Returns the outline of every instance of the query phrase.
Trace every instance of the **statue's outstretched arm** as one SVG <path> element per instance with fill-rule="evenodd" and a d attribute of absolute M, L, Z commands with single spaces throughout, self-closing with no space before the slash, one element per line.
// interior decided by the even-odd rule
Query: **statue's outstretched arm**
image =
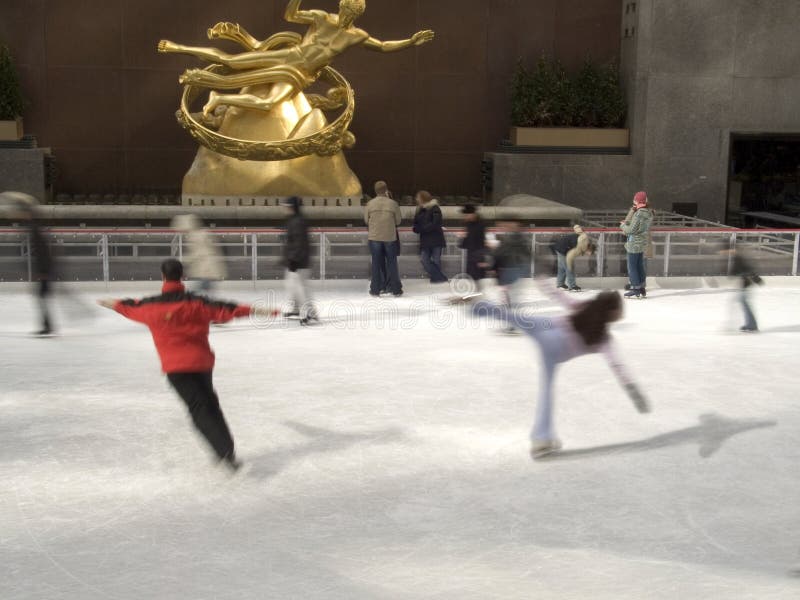
<path fill-rule="evenodd" d="M 292 23 L 305 24 L 313 23 L 314 19 L 313 14 L 309 11 L 304 11 L 299 9 L 302 0 L 289 0 L 284 16 L 285 20 Z"/>
<path fill-rule="evenodd" d="M 368 49 L 383 52 L 392 52 L 423 44 L 432 41 L 435 35 L 432 30 L 425 30 L 415 33 L 410 39 L 395 41 L 381 41 L 371 37 L 366 40 L 363 45 Z"/>

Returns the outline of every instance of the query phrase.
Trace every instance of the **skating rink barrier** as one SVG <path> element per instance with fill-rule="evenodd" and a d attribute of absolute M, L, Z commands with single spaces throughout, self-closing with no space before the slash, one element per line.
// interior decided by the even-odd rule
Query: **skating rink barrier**
<path fill-rule="evenodd" d="M 734 248 L 748 257 L 759 274 L 766 275 L 797 275 L 800 230 L 699 229 L 659 229 L 652 231 L 652 256 L 647 262 L 648 277 L 727 275 L 732 257 L 719 251 L 721 247 Z M 184 236 L 168 229 L 58 229 L 47 230 L 57 265 L 57 279 L 65 281 L 137 281 L 158 280 L 160 262 L 169 257 L 183 258 L 185 247 Z M 283 232 L 278 229 L 212 229 L 211 233 L 225 256 L 228 280 L 270 280 L 284 277 L 281 259 Z M 365 279 L 369 277 L 370 257 L 366 230 L 336 229 L 312 229 L 310 233 L 312 248 L 311 274 L 314 279 Z M 625 236 L 616 228 L 586 228 L 587 232 L 598 246 L 595 256 L 577 258 L 575 267 L 577 276 L 616 277 L 626 275 Z M 24 229 L 0 228 L 0 281 L 12 282 L 32 281 L 33 271 L 28 236 Z M 548 246 L 556 238 L 571 229 L 524 229 L 532 251 L 530 274 L 550 274 L 555 272 L 556 259 Z M 418 236 L 404 227 L 400 230 L 401 252 L 399 262 L 401 277 L 408 279 L 425 277 L 418 255 Z M 465 253 L 458 248 L 459 230 L 446 230 L 447 246 L 442 256 L 443 271 L 450 276 L 465 272 Z"/>

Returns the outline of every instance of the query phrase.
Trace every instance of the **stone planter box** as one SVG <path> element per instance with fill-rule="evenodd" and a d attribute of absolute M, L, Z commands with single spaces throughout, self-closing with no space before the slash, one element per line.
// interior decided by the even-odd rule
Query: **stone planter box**
<path fill-rule="evenodd" d="M 19 141 L 23 136 L 23 122 L 21 116 L 14 120 L 4 121 L 0 121 L 0 140 L 5 141 Z"/>
<path fill-rule="evenodd" d="M 523 146 L 561 148 L 594 148 L 625 149 L 629 148 L 629 129 L 571 128 L 554 128 L 538 127 L 534 128 L 512 127 L 511 137 L 514 145 Z"/>

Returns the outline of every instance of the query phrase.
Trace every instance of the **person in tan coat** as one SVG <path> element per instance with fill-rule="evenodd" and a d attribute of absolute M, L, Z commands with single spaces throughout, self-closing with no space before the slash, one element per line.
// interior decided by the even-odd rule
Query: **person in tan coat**
<path fill-rule="evenodd" d="M 574 233 L 560 236 L 552 243 L 551 247 L 557 258 L 557 288 L 580 292 L 582 288 L 577 285 L 574 270 L 574 261 L 579 256 L 594 254 L 595 246 L 580 225 L 575 225 L 573 229 Z"/>
<path fill-rule="evenodd" d="M 368 228 L 368 243 L 372 259 L 371 270 L 371 280 L 369 292 L 371 296 L 379 296 L 385 285 L 394 296 L 402 295 L 402 285 L 400 279 L 397 258 L 399 249 L 397 228 L 402 220 L 401 212 L 398 203 L 392 199 L 386 183 L 378 180 L 375 185 L 376 196 L 368 202 L 365 208 L 364 220 Z"/>
<path fill-rule="evenodd" d="M 184 261 L 188 268 L 187 272 L 188 278 L 196 282 L 197 289 L 204 293 L 210 293 L 213 289 L 214 283 L 226 279 L 226 268 L 224 258 L 220 250 L 216 245 L 210 232 L 203 226 L 203 222 L 198 216 L 191 214 L 175 216 L 172 221 L 172 228 L 181 233 L 185 238 L 184 255 Z"/>

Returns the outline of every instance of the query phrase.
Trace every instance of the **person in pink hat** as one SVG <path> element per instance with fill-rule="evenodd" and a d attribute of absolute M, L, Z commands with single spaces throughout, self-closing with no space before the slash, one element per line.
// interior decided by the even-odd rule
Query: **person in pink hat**
<path fill-rule="evenodd" d="M 624 294 L 626 298 L 639 298 L 646 297 L 646 271 L 645 254 L 649 241 L 649 232 L 653 219 L 653 213 L 649 206 L 647 195 L 644 191 L 639 191 L 634 196 L 632 214 L 620 223 L 621 231 L 628 236 L 624 246 L 627 253 L 627 262 L 630 285 L 630 290 Z"/>

